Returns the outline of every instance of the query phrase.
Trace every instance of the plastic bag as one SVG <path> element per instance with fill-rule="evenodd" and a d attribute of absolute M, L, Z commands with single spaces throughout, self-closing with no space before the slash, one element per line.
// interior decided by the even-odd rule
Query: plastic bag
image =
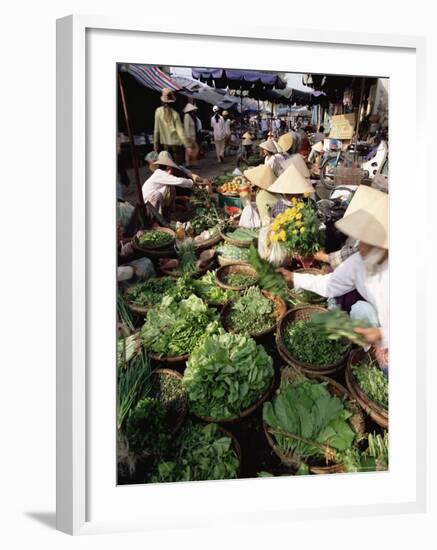
<path fill-rule="evenodd" d="M 239 225 L 240 227 L 251 228 L 256 228 L 261 226 L 261 220 L 258 212 L 256 206 L 249 202 L 244 208 L 241 214 Z"/>
<path fill-rule="evenodd" d="M 284 265 L 288 257 L 288 252 L 282 244 L 278 243 L 270 243 L 269 237 L 271 229 L 270 225 L 261 227 L 258 239 L 258 252 L 261 257 L 266 260 L 273 265 L 278 267 Z"/>

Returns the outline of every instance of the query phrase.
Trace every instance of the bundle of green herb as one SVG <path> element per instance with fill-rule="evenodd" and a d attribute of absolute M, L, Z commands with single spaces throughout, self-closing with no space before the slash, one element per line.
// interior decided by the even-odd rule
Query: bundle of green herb
<path fill-rule="evenodd" d="M 216 311 L 208 308 L 204 301 L 192 294 L 189 298 L 179 301 L 171 296 L 165 296 L 159 305 L 150 311 L 141 330 L 141 336 L 145 349 L 161 356 L 180 356 L 190 353 L 202 337 L 218 330 L 218 316 Z"/>
<path fill-rule="evenodd" d="M 332 340 L 338 340 L 346 338 L 358 345 L 364 345 L 365 342 L 361 334 L 356 333 L 354 329 L 359 327 L 364 328 L 369 326 L 368 322 L 363 320 L 352 320 L 347 313 L 339 309 L 334 309 L 329 311 L 312 314 L 311 324 L 315 331 Z"/>
<path fill-rule="evenodd" d="M 132 334 L 135 330 L 131 313 L 121 293 L 119 291 L 117 294 L 117 318 L 122 330 L 126 334 Z"/>
<path fill-rule="evenodd" d="M 189 423 L 176 439 L 166 461 L 158 464 L 154 473 L 150 478 L 150 482 L 168 482 L 234 479 L 238 477 L 239 460 L 232 446 L 232 439 L 222 433 L 216 424 L 208 424 L 204 425 Z"/>
<path fill-rule="evenodd" d="M 371 359 L 352 366 L 352 373 L 358 385 L 361 389 L 371 400 L 387 409 L 388 407 L 388 400 L 389 394 L 388 379 L 377 365 L 376 362 Z"/>
<path fill-rule="evenodd" d="M 211 302 L 219 304 L 223 304 L 232 299 L 235 295 L 234 291 L 224 289 L 218 286 L 215 277 L 215 272 L 209 271 L 198 280 L 193 281 L 196 294 L 201 298 L 208 302 Z"/>
<path fill-rule="evenodd" d="M 216 419 L 226 419 L 237 415 L 257 401 L 262 396 L 269 386 L 273 377 L 273 362 L 262 346 L 256 344 L 254 340 L 245 336 L 226 333 L 222 330 L 219 334 L 215 334 L 204 339 L 193 351 L 188 362 L 184 375 L 183 383 L 188 393 L 190 408 L 195 414 Z"/>
<path fill-rule="evenodd" d="M 262 288 L 275 295 L 287 300 L 288 293 L 288 289 L 284 279 L 280 274 L 276 272 L 276 268 L 265 259 L 261 258 L 256 248 L 252 245 L 249 250 L 247 258 L 252 267 L 255 269 L 258 275 L 258 285 Z"/>
<path fill-rule="evenodd" d="M 250 242 L 259 237 L 259 229 L 246 228 L 242 227 L 238 227 L 237 229 L 231 230 L 226 232 L 226 236 L 236 240 L 242 241 L 246 241 Z"/>
<path fill-rule="evenodd" d="M 134 284 L 126 291 L 126 299 L 133 304 L 138 306 L 145 307 L 153 306 L 159 303 L 168 290 L 172 288 L 174 284 L 174 279 L 171 277 L 162 277 L 158 278 L 154 277 L 145 281 Z"/>
<path fill-rule="evenodd" d="M 292 381 L 283 382 L 279 392 L 272 401 L 264 404 L 263 411 L 263 420 L 268 425 L 268 430 L 283 453 L 293 454 L 299 459 L 304 461 L 308 459 L 323 459 L 327 461 L 340 463 L 342 459 L 342 453 L 353 447 L 355 439 L 355 433 L 349 422 L 352 412 L 347 409 L 343 401 L 329 392 L 325 383 L 318 383 L 301 376 Z"/>
<path fill-rule="evenodd" d="M 229 315 L 227 319 L 227 329 L 231 332 L 254 335 L 270 328 L 276 324 L 275 309 L 275 303 L 263 295 L 258 287 L 251 287 L 244 292 L 244 294 L 235 299 L 230 306 Z"/>
<path fill-rule="evenodd" d="M 347 346 L 344 341 L 330 339 L 325 335 L 320 333 L 318 329 L 314 327 L 311 320 L 301 320 L 287 325 L 284 332 L 284 342 L 287 348 L 294 358 L 301 362 L 316 366 L 320 366 L 337 363 L 341 360 L 347 350 Z"/>
<path fill-rule="evenodd" d="M 174 239 L 173 235 L 163 231 L 159 230 L 149 230 L 137 238 L 138 245 L 145 248 L 158 248 L 168 246 L 173 243 Z"/>
<path fill-rule="evenodd" d="M 166 412 L 164 405 L 158 399 L 150 397 L 146 397 L 138 402 L 127 418 L 125 432 L 129 445 L 129 450 L 137 455 L 154 453 L 160 455 L 165 449 L 169 440 L 169 433 L 165 422 Z"/>
<path fill-rule="evenodd" d="M 231 272 L 223 275 L 222 278 L 223 282 L 228 285 L 234 287 L 248 287 L 256 284 L 258 280 L 257 276 L 250 275 L 242 273 L 235 272 Z"/>
<path fill-rule="evenodd" d="M 242 261 L 247 261 L 249 252 L 249 249 L 245 248 L 241 248 L 234 245 L 228 244 L 230 243 L 226 243 L 217 247 L 217 254 L 220 256 L 229 260 Z"/>

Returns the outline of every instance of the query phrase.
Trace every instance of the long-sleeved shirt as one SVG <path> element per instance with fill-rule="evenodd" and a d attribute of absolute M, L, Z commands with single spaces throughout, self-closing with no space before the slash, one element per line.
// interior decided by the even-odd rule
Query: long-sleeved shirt
<path fill-rule="evenodd" d="M 213 130 L 214 136 L 214 141 L 220 141 L 226 138 L 226 127 L 224 118 L 220 115 L 214 115 L 211 119 L 211 126 Z"/>
<path fill-rule="evenodd" d="M 377 313 L 382 335 L 381 347 L 388 348 L 389 344 L 389 306 L 388 302 L 389 290 L 389 280 L 388 259 L 378 266 L 374 274 L 370 274 L 359 253 L 355 253 L 342 263 L 334 272 L 324 275 L 315 275 L 295 273 L 293 281 L 295 290 L 303 289 L 311 291 L 328 298 L 333 298 L 341 296 L 352 290 L 356 289 L 362 297 L 374 307 Z"/>
<path fill-rule="evenodd" d="M 272 209 L 275 204 L 280 200 L 280 195 L 268 192 L 267 190 L 261 189 L 257 192 L 256 199 L 256 203 L 262 224 L 267 218 L 270 219 L 272 215 Z"/>
<path fill-rule="evenodd" d="M 196 123 L 194 118 L 188 113 L 186 113 L 184 117 L 184 131 L 187 138 L 191 140 L 196 141 Z"/>
<path fill-rule="evenodd" d="M 183 145 L 187 148 L 189 145 L 187 138 L 185 135 L 181 120 L 179 114 L 173 108 L 165 108 L 161 106 L 157 108 L 155 112 L 154 129 L 154 144 L 163 145 Z"/>
<path fill-rule="evenodd" d="M 282 161 L 281 154 L 271 154 L 273 155 L 266 156 L 265 159 L 264 163 L 270 166 L 277 177 L 282 173 Z"/>
<path fill-rule="evenodd" d="M 157 168 L 149 178 L 143 183 L 142 190 L 144 201 L 146 202 L 154 195 L 158 192 L 164 196 L 167 186 L 175 186 L 189 188 L 193 187 L 193 181 L 187 178 L 174 176 L 173 174 L 170 174 L 164 170 Z"/>

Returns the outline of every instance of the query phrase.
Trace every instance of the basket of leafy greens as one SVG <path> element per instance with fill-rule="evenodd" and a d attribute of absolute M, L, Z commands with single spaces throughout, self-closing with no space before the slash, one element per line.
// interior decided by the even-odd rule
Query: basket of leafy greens
<path fill-rule="evenodd" d="M 345 377 L 348 388 L 351 393 L 366 413 L 381 427 L 387 428 L 389 420 L 388 407 L 389 388 L 388 379 L 379 367 L 372 351 L 366 352 L 361 348 L 353 351 L 350 355 L 346 369 Z"/>
<path fill-rule="evenodd" d="M 209 271 L 199 279 L 193 281 L 196 294 L 210 305 L 213 306 L 221 306 L 232 299 L 236 295 L 234 291 L 224 289 L 218 286 L 214 271 Z"/>
<path fill-rule="evenodd" d="M 185 481 L 197 481 L 234 479 L 238 477 L 241 460 L 241 450 L 237 440 L 231 433 L 213 423 L 205 424 L 189 422 L 176 439 L 165 459 L 157 464 L 155 470 L 147 481 L 154 483 Z"/>
<path fill-rule="evenodd" d="M 284 465 L 298 469 L 303 464 L 307 465 L 310 473 L 335 473 L 345 471 L 344 461 L 351 450 L 359 451 L 359 443 L 365 440 L 364 418 L 361 410 L 357 403 L 351 399 L 346 389 L 336 382 L 326 377 L 308 378 L 293 368 L 285 368 L 282 373 L 281 387 L 272 400 L 263 404 L 263 421 L 266 438 Z"/>
<path fill-rule="evenodd" d="M 266 291 L 262 291 L 257 287 L 249 287 L 244 293 L 225 305 L 221 313 L 221 318 L 223 326 L 227 331 L 240 334 L 247 334 L 253 337 L 261 337 L 271 333 L 276 329 L 277 323 L 281 316 L 285 314 L 286 310 L 285 302 L 281 298 Z"/>
<path fill-rule="evenodd" d="M 125 298 L 128 306 L 134 312 L 144 316 L 147 315 L 148 310 L 158 304 L 166 293 L 174 284 L 174 280 L 170 277 L 154 277 L 144 281 L 140 282 L 133 285 L 128 288 L 125 294 Z"/>
<path fill-rule="evenodd" d="M 242 291 L 257 284 L 258 280 L 258 274 L 254 268 L 245 264 L 234 264 L 232 265 L 223 266 L 217 269 L 216 276 L 217 284 L 222 288 L 235 291 Z"/>
<path fill-rule="evenodd" d="M 297 368 L 307 374 L 327 374 L 332 373 L 344 367 L 350 350 L 350 343 L 345 339 L 332 340 L 313 326 L 311 319 L 314 313 L 327 312 L 323 308 L 313 305 L 305 305 L 290 310 L 280 319 L 276 336 L 276 341 L 278 352 L 286 363 Z"/>
<path fill-rule="evenodd" d="M 163 249 L 171 247 L 175 241 L 175 234 L 173 230 L 163 227 L 158 227 L 156 228 L 139 232 L 132 240 L 132 245 L 134 249 L 141 251 L 154 251 L 158 249 Z"/>
<path fill-rule="evenodd" d="M 188 394 L 190 410 L 193 414 L 208 422 L 235 422 L 255 411 L 268 396 L 273 386 L 274 380 L 273 362 L 262 346 L 257 344 L 252 338 L 241 335 L 226 333 L 222 329 L 220 333 L 204 338 L 191 354 L 184 373 L 183 382 Z"/>
<path fill-rule="evenodd" d="M 154 360 L 169 362 L 178 362 L 185 361 L 201 338 L 218 330 L 218 313 L 213 309 L 209 309 L 206 303 L 192 293 L 188 298 L 180 300 L 168 295 L 163 298 L 160 304 L 149 312 L 141 331 L 141 337 L 144 347 Z"/>
<path fill-rule="evenodd" d="M 221 233 L 222 238 L 228 243 L 238 247 L 248 248 L 258 239 L 259 233 L 259 229 L 253 228 L 238 227 L 234 229 L 223 229 Z"/>
<path fill-rule="evenodd" d="M 237 247 L 228 243 L 224 243 L 216 248 L 219 265 L 222 266 L 237 264 L 248 264 L 248 259 L 249 251 L 247 248 L 243 248 Z"/>

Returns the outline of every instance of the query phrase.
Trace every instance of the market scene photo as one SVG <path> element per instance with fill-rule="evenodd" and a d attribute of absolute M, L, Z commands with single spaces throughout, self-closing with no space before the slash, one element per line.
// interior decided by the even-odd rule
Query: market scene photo
<path fill-rule="evenodd" d="M 389 202 L 388 163 L 389 79 L 366 75 L 304 74 L 219 68 L 179 67 L 117 63 L 116 207 L 117 287 L 117 484 L 137 484 L 387 471 L 389 467 Z"/>

